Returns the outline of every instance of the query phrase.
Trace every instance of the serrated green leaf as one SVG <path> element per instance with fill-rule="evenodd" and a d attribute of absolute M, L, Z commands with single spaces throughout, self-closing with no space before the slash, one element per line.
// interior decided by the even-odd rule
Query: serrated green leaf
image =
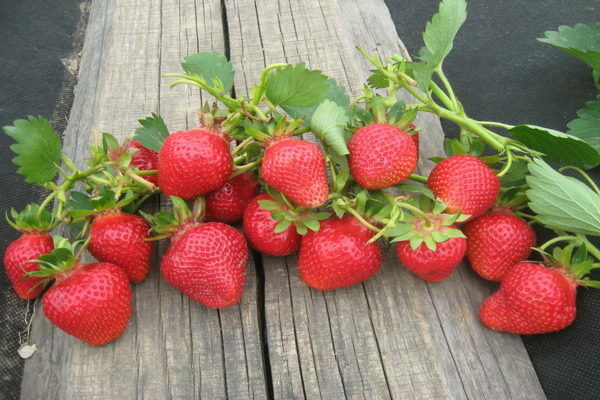
<path fill-rule="evenodd" d="M 222 55 L 216 52 L 201 52 L 201 53 L 185 57 L 181 65 L 184 71 L 190 75 L 197 75 L 201 77 L 211 86 L 216 87 L 213 80 L 217 79 L 221 82 L 223 91 L 228 92 L 232 89 L 233 85 L 234 70 L 230 62 Z"/>
<path fill-rule="evenodd" d="M 328 87 L 326 92 L 325 99 L 329 100 L 343 108 L 348 112 L 348 107 L 350 103 L 350 99 L 345 93 L 345 87 L 337 84 L 336 79 L 330 78 L 326 80 Z M 303 118 L 309 123 L 310 123 L 314 113 L 320 103 L 309 107 L 296 107 L 283 105 L 282 107 L 287 114 L 296 119 Z"/>
<path fill-rule="evenodd" d="M 336 154 L 342 156 L 349 154 L 346 142 L 346 137 L 345 132 L 347 124 L 349 121 L 346 110 L 330 100 L 324 100 L 317 108 L 313 115 L 311 122 L 311 128 L 318 138 Z"/>
<path fill-rule="evenodd" d="M 584 108 L 580 109 L 577 113 L 578 118 L 568 123 L 568 134 L 575 136 L 585 141 L 598 151 L 600 151 L 600 95 L 596 99 L 586 103 Z"/>
<path fill-rule="evenodd" d="M 280 205 L 278 202 L 269 200 L 259 200 L 258 202 L 261 208 L 265 210 L 277 211 L 281 209 Z"/>
<path fill-rule="evenodd" d="M 134 139 L 147 148 L 154 151 L 159 151 L 165 139 L 169 136 L 169 132 L 164 121 L 160 115 L 152 113 L 150 117 L 137 121 L 143 126 L 135 130 L 137 131 Z"/>
<path fill-rule="evenodd" d="M 441 65 L 444 59 L 452 49 L 454 39 L 458 31 L 466 19 L 466 2 L 463 0 L 443 0 L 440 4 L 438 13 L 433 16 L 431 21 L 427 23 L 423 36 L 425 47 L 420 50 L 419 55 L 421 62 L 414 65 L 414 69 L 413 73 L 418 85 L 421 90 L 427 91 L 433 73 L 436 68 Z"/>
<path fill-rule="evenodd" d="M 537 221 L 550 228 L 564 230 L 570 232 L 596 236 L 600 236 L 600 196 L 586 185 L 577 179 L 560 174 L 543 161 L 538 158 L 529 163 L 530 175 L 526 178 L 530 188 L 526 193 L 529 199 L 529 208 L 537 214 Z"/>
<path fill-rule="evenodd" d="M 283 232 L 291 226 L 292 222 L 288 220 L 284 219 L 277 224 L 274 229 L 274 233 L 281 233 Z"/>
<path fill-rule="evenodd" d="M 389 82 L 388 78 L 384 75 L 384 73 L 379 70 L 373 70 L 371 75 L 368 77 L 367 82 L 370 87 L 379 89 L 383 88 L 387 88 L 389 86 Z"/>
<path fill-rule="evenodd" d="M 18 120 L 14 121 L 13 126 L 4 126 L 5 133 L 13 138 L 17 142 L 9 147 L 17 155 L 11 160 L 14 164 L 20 167 L 16 172 L 25 177 L 25 181 L 29 183 L 43 184 L 52 181 L 56 176 L 59 170 L 59 166 L 61 159 L 61 143 L 59 135 L 55 132 L 49 122 L 45 118 L 29 116 L 27 120 Z"/>
<path fill-rule="evenodd" d="M 570 164 L 574 164 L 586 167 L 591 167 L 600 164 L 600 152 L 581 139 L 577 137 L 554 130 L 530 125 L 518 125 L 508 130 L 511 135 L 530 148 L 545 154 L 545 158 L 555 162 Z"/>
<path fill-rule="evenodd" d="M 327 82 L 328 78 L 319 71 L 306 69 L 304 63 L 275 70 L 270 74 L 265 87 L 265 93 L 267 98 L 275 105 L 297 107 L 309 107 L 321 103 L 325 98 L 329 86 Z"/>

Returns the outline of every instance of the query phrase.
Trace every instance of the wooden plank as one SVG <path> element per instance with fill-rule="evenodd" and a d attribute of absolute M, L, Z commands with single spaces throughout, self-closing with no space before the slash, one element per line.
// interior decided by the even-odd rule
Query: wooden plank
<path fill-rule="evenodd" d="M 426 284 L 401 267 L 393 255 L 387 254 L 381 273 L 363 285 L 324 293 L 312 290 L 302 284 L 295 269 L 295 257 L 278 258 L 264 257 L 265 281 L 265 315 L 274 394 L 276 398 L 302 397 L 401 398 L 544 398 L 538 379 L 519 337 L 490 331 L 481 326 L 477 318 L 479 304 L 490 288 L 462 266 L 452 278 L 442 284 Z M 240 73 L 236 78 L 236 87 L 246 94 L 264 66 L 283 60 L 292 63 L 305 60 L 310 67 L 320 69 L 348 87 L 353 95 L 359 92 L 369 67 L 353 48 L 355 43 L 384 56 L 394 52 L 408 55 L 396 32 L 388 10 L 383 1 L 344 0 L 327 2 L 312 0 L 300 2 L 279 1 L 227 0 L 226 5 L 231 46 L 231 59 Z M 439 120 L 431 115 L 419 116 L 418 125 L 425 128 L 419 172 L 425 175 L 433 166 L 428 157 L 442 154 L 441 141 L 443 134 Z"/>
<path fill-rule="evenodd" d="M 102 348 L 91 347 L 65 334 L 51 325 L 39 309 L 34 322 L 32 342 L 38 344 L 39 351 L 26 363 L 22 388 L 22 399 L 117 399 L 266 398 L 266 390 L 258 318 L 256 274 L 251 260 L 245 293 L 241 304 L 222 311 L 211 310 L 201 306 L 175 290 L 159 277 L 157 269 L 159 254 L 165 250 L 167 243 L 162 243 L 155 257 L 152 272 L 146 281 L 135 286 L 133 316 L 127 331 L 120 339 Z M 183 56 L 206 50 L 225 52 L 225 43 L 220 1 L 164 0 L 157 2 L 114 0 L 94 2 L 87 30 L 78 85 L 68 127 L 65 134 L 65 150 L 79 164 L 83 163 L 93 129 L 112 132 L 123 138 L 135 127 L 137 119 L 147 116 L 151 112 L 161 112 L 172 131 L 197 126 L 195 111 L 202 101 L 199 90 L 182 86 L 169 90 L 159 74 L 180 71 L 179 62 Z"/>

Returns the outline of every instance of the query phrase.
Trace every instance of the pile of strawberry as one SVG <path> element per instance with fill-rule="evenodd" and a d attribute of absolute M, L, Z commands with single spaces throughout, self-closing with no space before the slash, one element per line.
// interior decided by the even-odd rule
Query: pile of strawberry
<path fill-rule="evenodd" d="M 215 98 L 215 104 L 199 110 L 199 128 L 171 133 L 157 114 L 140 121 L 141 127 L 122 143 L 106 132 L 91 147 L 86 169 L 81 169 L 60 151 L 60 139 L 45 119 L 30 117 L 3 129 L 15 139 L 15 161 L 28 182 L 40 184 L 50 191 L 42 205 L 30 204 L 21 213 L 12 210 L 9 223 L 23 234 L 4 251 L 5 270 L 19 296 L 29 299 L 42 295 L 42 309 L 50 321 L 67 333 L 94 345 L 103 345 L 119 337 L 127 327 L 131 312 L 131 284 L 143 281 L 150 272 L 154 241 L 168 239 L 171 244 L 160 260 L 160 274 L 172 286 L 208 308 L 224 308 L 238 303 L 242 297 L 250 248 L 275 257 L 297 253 L 299 275 L 306 285 L 317 290 L 331 290 L 364 282 L 378 272 L 382 264 L 382 249 L 393 245 L 400 267 L 431 283 L 445 280 L 466 257 L 474 271 L 486 280 L 501 282 L 498 291 L 481 304 L 480 319 L 489 328 L 521 334 L 549 333 L 569 326 L 575 318 L 577 286 L 600 286 L 585 276 L 599 266 L 600 252 L 585 235 L 600 236 L 598 208 L 590 210 L 586 201 L 600 205 L 599 191 L 554 170 L 540 158 L 544 154 L 530 144 L 500 136 L 485 125 L 501 125 L 510 132 L 519 127 L 477 121 L 467 117 L 441 70 L 441 61 L 430 56 L 440 49 L 428 48 L 419 63 L 410 62 L 397 55 L 386 61 L 364 54 L 375 65 L 363 95 L 351 102 L 337 82 L 301 64 L 277 64 L 267 67 L 248 96 L 230 97 L 234 70 L 225 58 L 213 52 L 187 56 L 182 64 L 185 73 L 165 75 L 178 79 L 170 85 L 185 84 L 200 87 Z M 415 117 L 426 111 L 457 123 L 461 128 L 460 139 L 445 140 L 446 157 L 431 158 L 436 164 L 427 177 L 416 174 L 420 160 L 419 142 L 429 140 L 427 133 L 415 126 Z M 537 261 L 528 260 L 536 243 L 533 222 L 555 231 L 558 235 L 540 246 Z M 173 209 L 152 214 L 138 210 L 152 196 L 160 193 L 168 197 Z M 78 237 L 75 243 L 49 233 L 60 225 L 63 233 Z M 396 96 L 402 90 L 411 94 L 417 103 L 407 104 Z M 557 192 L 557 185 L 566 192 L 575 187 L 579 194 L 575 199 Z M 98 262 L 84 263 L 80 257 L 86 249 Z M 432 26 L 447 17 L 442 7 Z M 432 77 L 436 74 L 443 88 Z"/>

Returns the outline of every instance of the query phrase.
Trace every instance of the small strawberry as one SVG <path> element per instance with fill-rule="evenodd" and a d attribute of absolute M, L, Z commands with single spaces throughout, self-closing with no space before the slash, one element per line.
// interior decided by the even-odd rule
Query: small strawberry
<path fill-rule="evenodd" d="M 465 215 L 469 215 L 471 219 L 481 215 L 495 203 L 500 191 L 500 183 L 495 173 L 484 163 L 476 157 L 469 155 L 456 155 L 443 160 L 434 167 L 429 176 L 427 185 L 437 197 L 441 199 L 448 207 L 447 212 L 460 212 Z"/>
<path fill-rule="evenodd" d="M 291 134 L 279 134 L 267 140 L 261 170 L 263 179 L 266 183 L 286 196 L 297 205 L 309 208 L 315 208 L 320 206 L 328 199 L 329 189 L 326 174 L 324 155 L 316 144 L 302 140 L 292 138 Z"/>
<path fill-rule="evenodd" d="M 485 279 L 500 282 L 507 270 L 514 265 L 527 259 L 531 253 L 531 249 L 536 243 L 536 236 L 534 230 L 523 220 L 515 216 L 508 210 L 493 210 L 467 223 L 463 231 L 467 237 L 467 249 L 466 256 L 475 272 Z"/>
<path fill-rule="evenodd" d="M 123 268 L 131 281 L 136 282 L 144 280 L 149 272 L 153 243 L 143 240 L 150 237 L 149 233 L 150 227 L 142 217 L 136 215 L 124 213 L 117 210 L 103 212 L 95 216 L 91 225 L 89 245 L 88 249 L 92 255 L 100 261 L 111 263 Z"/>
<path fill-rule="evenodd" d="M 145 147 L 135 140 L 133 140 L 128 143 L 130 148 L 136 149 L 131 159 L 130 167 L 138 169 L 142 171 L 152 170 L 156 170 L 158 165 L 158 153 Z M 158 182 L 157 175 L 148 175 L 143 178 L 156 185 Z"/>
<path fill-rule="evenodd" d="M 363 187 L 369 189 L 381 189 L 395 185 L 406 179 L 416 168 L 418 156 L 418 152 L 413 139 L 403 131 L 393 125 L 383 124 L 371 124 L 359 128 L 352 136 L 348 144 L 350 154 L 348 160 L 351 173 L 355 180 Z"/>
<path fill-rule="evenodd" d="M 113 264 L 103 262 L 87 264 L 80 263 L 74 253 L 75 247 L 62 238 L 55 237 L 55 250 L 39 258 L 40 270 L 31 274 L 39 278 L 55 279 L 55 284 L 42 296 L 42 307 L 45 315 L 56 326 L 71 335 L 92 345 L 101 346 L 117 338 L 126 330 L 131 313 L 131 288 L 126 274 L 123 269 Z"/>
<path fill-rule="evenodd" d="M 239 221 L 242 217 L 247 206 L 250 201 L 258 193 L 258 180 L 251 174 L 246 172 L 229 179 L 225 184 L 218 189 L 209 193 L 205 196 L 206 204 L 206 209 L 205 220 L 210 221 L 232 223 Z"/>
<path fill-rule="evenodd" d="M 154 221 L 170 219 L 169 224 L 155 227 L 156 231 L 170 237 L 171 245 L 162 258 L 160 268 L 161 273 L 167 282 L 193 299 L 208 307 L 215 308 L 223 308 L 236 304 L 241 298 L 245 281 L 248 252 L 246 242 L 242 234 L 231 226 L 217 222 L 202 223 L 197 221 L 202 219 L 204 198 L 196 199 L 193 216 L 182 199 L 172 196 L 176 218 L 163 213 L 154 217 Z"/>
<path fill-rule="evenodd" d="M 342 219 L 333 216 L 321 222 L 319 231 L 309 231 L 302 238 L 298 259 L 298 267 L 302 280 L 310 287 L 322 290 L 329 290 L 349 286 L 365 281 L 374 275 L 381 268 L 382 258 L 381 250 L 376 242 L 366 243 L 373 237 L 373 232 L 349 215 L 345 215 Z"/>
<path fill-rule="evenodd" d="M 9 244 L 5 250 L 3 260 L 5 272 L 18 296 L 24 299 L 32 299 L 38 296 L 44 288 L 43 279 L 25 275 L 28 273 L 39 269 L 39 264 L 30 260 L 35 260 L 54 249 L 53 240 L 46 232 L 51 229 L 52 222 L 50 214 L 45 210 L 38 216 L 39 205 L 31 204 L 21 213 L 11 210 L 13 221 L 8 220 L 9 224 L 22 233 L 20 237 Z"/>
<path fill-rule="evenodd" d="M 290 254 L 296 251 L 300 245 L 301 237 L 297 232 L 294 225 L 288 226 L 283 232 L 275 233 L 273 229 L 280 223 L 271 216 L 272 211 L 264 209 L 260 206 L 259 201 L 263 200 L 270 201 L 276 201 L 267 194 L 260 194 L 252 199 L 244 211 L 243 224 L 245 234 L 251 246 L 255 249 L 266 254 L 276 256 L 281 256 Z"/>

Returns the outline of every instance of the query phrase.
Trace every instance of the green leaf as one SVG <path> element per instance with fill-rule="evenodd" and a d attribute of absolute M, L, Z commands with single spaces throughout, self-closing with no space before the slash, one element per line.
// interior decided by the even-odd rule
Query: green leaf
<path fill-rule="evenodd" d="M 521 185 L 525 182 L 525 178 L 528 172 L 528 161 L 518 159 L 513 161 L 509 170 L 505 175 L 500 178 L 500 181 L 503 187 L 507 187 L 515 185 Z"/>
<path fill-rule="evenodd" d="M 526 193 L 529 199 L 529 208 L 537 214 L 537 221 L 550 228 L 564 230 L 570 232 L 596 236 L 600 236 L 600 196 L 586 185 L 577 179 L 560 174 L 539 158 L 529 162 L 529 170 L 531 175 L 526 178 L 530 188 Z"/>
<path fill-rule="evenodd" d="M 538 38 L 538 41 L 551 45 L 564 51 L 578 58 L 596 72 L 600 71 L 600 23 L 590 26 L 582 24 L 577 24 L 573 27 L 565 26 L 560 26 L 557 31 L 548 31 L 544 33 L 545 38 Z"/>
<path fill-rule="evenodd" d="M 340 192 L 343 190 L 347 183 L 350 175 L 349 172 L 350 171 L 342 170 L 335 176 L 334 181 L 334 189 L 336 192 Z"/>
<path fill-rule="evenodd" d="M 318 213 L 314 213 L 313 216 L 315 219 L 319 221 L 324 220 L 328 218 L 332 215 L 330 212 L 316 212 Z"/>
<path fill-rule="evenodd" d="M 136 140 L 145 147 L 154 151 L 159 151 L 165 139 L 169 136 L 169 132 L 164 121 L 160 115 L 152 113 L 151 117 L 147 117 L 146 119 L 142 119 L 138 121 L 142 126 L 136 130 L 136 134 L 134 138 Z"/>
<path fill-rule="evenodd" d="M 425 186 L 415 183 L 402 183 L 395 186 L 395 187 L 402 191 L 415 192 L 420 193 L 431 199 L 435 199 L 435 196 L 431 190 Z"/>
<path fill-rule="evenodd" d="M 385 76 L 383 72 L 379 70 L 372 70 L 373 74 L 368 77 L 367 82 L 370 87 L 379 89 L 382 88 L 387 88 L 389 84 L 389 79 Z"/>
<path fill-rule="evenodd" d="M 324 100 L 317 108 L 311 121 L 311 127 L 316 136 L 335 152 L 338 155 L 343 156 L 349 154 L 346 144 L 345 130 L 349 119 L 345 109 L 330 100 Z"/>
<path fill-rule="evenodd" d="M 336 79 L 331 78 L 327 79 L 328 88 L 325 97 L 325 98 L 344 108 L 348 114 L 348 107 L 350 103 L 350 99 L 345 93 L 345 87 L 337 84 Z M 301 107 L 287 106 L 283 105 L 282 108 L 292 117 L 296 119 L 303 118 L 310 123 L 314 113 L 319 104 L 308 107 Z"/>
<path fill-rule="evenodd" d="M 266 96 L 274 105 L 298 107 L 309 107 L 321 103 L 325 98 L 329 86 L 327 82 L 328 78 L 319 71 L 306 69 L 304 63 L 300 63 L 294 66 L 290 66 L 276 70 L 270 74 L 266 84 Z"/>
<path fill-rule="evenodd" d="M 218 88 L 215 84 L 215 80 L 219 81 L 224 92 L 228 92 L 232 89 L 233 85 L 234 70 L 230 62 L 222 55 L 216 52 L 201 52 L 201 53 L 185 57 L 181 65 L 185 72 L 190 75 L 197 75 L 201 77 L 211 86 Z"/>
<path fill-rule="evenodd" d="M 258 202 L 261 208 L 265 210 L 279 211 L 281 208 L 279 203 L 275 201 L 267 200 L 259 200 Z"/>
<path fill-rule="evenodd" d="M 311 230 L 316 232 L 317 231 L 319 230 L 320 226 L 320 224 L 318 220 L 314 219 L 309 219 L 311 220 L 307 220 L 303 221 L 304 225 Z"/>
<path fill-rule="evenodd" d="M 600 151 L 600 95 L 594 100 L 587 102 L 584 108 L 580 109 L 577 113 L 578 118 L 568 123 L 567 127 L 569 128 L 567 133 L 577 137 L 585 141 L 598 151 Z"/>
<path fill-rule="evenodd" d="M 425 47 L 420 50 L 419 55 L 421 62 L 414 65 L 414 75 L 418 85 L 421 90 L 427 91 L 431 77 L 436 68 L 441 65 L 444 59 L 452 49 L 454 39 L 458 31 L 466 19 L 466 4 L 465 0 L 444 0 L 440 4 L 438 13 L 433 16 L 431 21 L 427 23 L 423 36 Z"/>
<path fill-rule="evenodd" d="M 554 130 L 531 125 L 518 125 L 508 130 L 513 136 L 531 149 L 544 153 L 546 158 L 552 161 L 561 163 L 581 165 L 581 166 L 590 167 L 600 164 L 600 153 L 586 142 L 577 137 Z"/>
<path fill-rule="evenodd" d="M 281 233 L 288 229 L 292 222 L 284 219 L 277 224 L 274 229 L 274 233 Z"/>
<path fill-rule="evenodd" d="M 12 137 L 17 142 L 9 147 L 16 155 L 11 162 L 20 167 L 17 172 L 25 177 L 25 182 L 32 183 L 43 184 L 52 181 L 57 175 L 61 158 L 61 141 L 59 136 L 53 129 L 49 122 L 45 118 L 29 116 L 27 120 L 22 119 L 14 121 L 13 126 L 6 126 L 3 128 L 6 134 Z"/>

